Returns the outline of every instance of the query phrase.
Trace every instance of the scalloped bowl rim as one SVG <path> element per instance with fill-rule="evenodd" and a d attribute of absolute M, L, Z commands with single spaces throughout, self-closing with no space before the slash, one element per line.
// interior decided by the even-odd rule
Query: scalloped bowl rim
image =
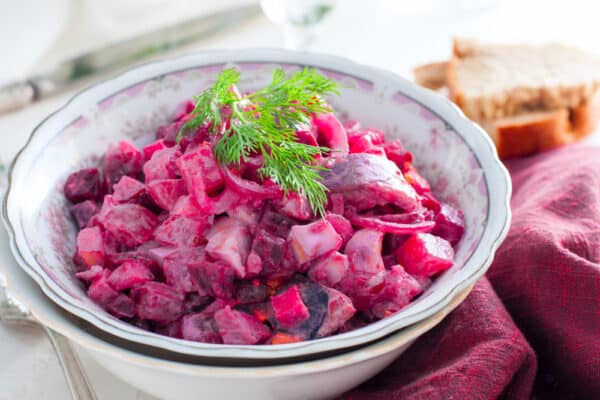
<path fill-rule="evenodd" d="M 351 347 L 371 342 L 431 316 L 445 307 L 460 293 L 479 279 L 489 268 L 496 250 L 507 234 L 511 218 L 509 203 L 511 192 L 511 182 L 507 171 L 498 158 L 495 146 L 481 128 L 466 118 L 460 109 L 441 95 L 419 87 L 395 74 L 375 67 L 357 64 L 345 58 L 323 54 L 296 52 L 278 49 L 262 48 L 258 49 L 209 51 L 185 55 L 176 58 L 152 62 L 136 67 L 114 77 L 84 89 L 72 97 L 68 102 L 37 125 L 27 142 L 17 155 L 10 167 L 8 188 L 3 201 L 2 216 L 9 234 L 11 250 L 20 267 L 38 284 L 47 297 L 71 313 L 91 323 L 100 329 L 124 339 L 184 354 L 211 357 L 238 359 L 281 359 L 289 357 L 298 357 Z M 9 210 L 15 200 L 11 196 L 11 184 L 16 171 L 22 167 L 19 161 L 30 145 L 37 140 L 39 132 L 45 127 L 61 119 L 63 114 L 73 110 L 90 98 L 100 100 L 126 87 L 179 70 L 206 65 L 236 63 L 290 63 L 325 68 L 355 77 L 376 77 L 392 84 L 396 90 L 425 106 L 449 124 L 471 149 L 482 166 L 488 193 L 488 221 L 478 245 L 463 267 L 478 265 L 471 273 L 445 288 L 444 293 L 438 301 L 420 312 L 409 314 L 410 306 L 389 317 L 353 331 L 328 337 L 296 343 L 264 346 L 209 344 L 176 339 L 145 331 L 128 324 L 92 312 L 71 302 L 68 294 L 49 278 L 39 265 L 31 265 L 23 255 L 23 249 L 27 250 L 27 244 L 18 240 L 13 216 Z M 478 147 L 479 153 L 465 141 L 465 132 Z M 490 174 L 493 178 L 494 185 L 490 186 Z"/>

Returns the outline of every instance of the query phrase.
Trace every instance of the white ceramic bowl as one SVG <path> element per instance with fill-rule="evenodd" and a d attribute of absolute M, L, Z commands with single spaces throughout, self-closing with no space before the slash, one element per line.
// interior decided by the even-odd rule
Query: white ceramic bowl
<path fill-rule="evenodd" d="M 48 299 L 37 285 L 21 270 L 9 253 L 6 231 L 0 226 L 0 272 L 6 275 L 11 293 L 24 303 L 39 321 L 66 336 L 86 351 L 99 363 L 117 378 L 164 400 L 186 400 L 209 399 L 230 400 L 249 399 L 272 400 L 299 400 L 332 398 L 362 383 L 386 367 L 398 356 L 419 336 L 436 325 L 466 297 L 471 288 L 467 288 L 452 300 L 445 308 L 426 319 L 374 343 L 340 355 L 308 362 L 277 366 L 241 368 L 207 366 L 191 363 L 175 353 L 161 357 L 157 355 L 156 349 L 120 339 L 99 330 L 62 310 Z"/>
<path fill-rule="evenodd" d="M 509 227 L 510 180 L 487 135 L 444 98 L 432 92 L 424 90 L 391 73 L 332 56 L 267 49 L 207 52 L 144 65 L 83 91 L 38 126 L 12 165 L 3 211 L 13 253 L 20 266 L 38 283 L 47 296 L 62 307 L 108 333 L 135 342 L 184 354 L 241 362 L 256 360 L 270 361 L 315 356 L 368 343 L 428 318 L 448 305 L 458 294 L 484 274 Z M 223 66 L 236 64 L 242 71 L 241 89 L 250 90 L 267 84 L 276 65 L 292 70 L 302 65 L 314 66 L 342 84 L 341 96 L 332 98 L 331 102 L 342 118 L 358 119 L 365 125 L 382 129 L 389 138 L 399 138 L 415 157 L 415 164 L 431 183 L 434 191 L 439 197 L 456 205 L 465 213 L 466 233 L 456 248 L 455 265 L 440 276 L 428 290 L 409 306 L 392 316 L 354 331 L 317 340 L 274 346 L 244 346 L 205 344 L 171 338 L 145 331 L 114 318 L 87 298 L 82 284 L 75 277 L 71 256 L 74 249 L 75 233 L 61 189 L 69 172 L 95 162 L 109 143 L 125 138 L 144 144 L 151 140 L 156 128 L 171 117 L 177 105 L 211 83 Z"/>

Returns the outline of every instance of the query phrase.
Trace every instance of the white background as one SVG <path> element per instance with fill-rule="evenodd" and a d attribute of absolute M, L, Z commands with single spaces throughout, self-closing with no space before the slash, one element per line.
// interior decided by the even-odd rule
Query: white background
<path fill-rule="evenodd" d="M 420 63 L 447 58 L 449 54 L 452 35 L 471 36 L 494 41 L 524 41 L 529 42 L 558 41 L 578 46 L 600 55 L 599 5 L 595 1 L 471 0 L 339 0 L 336 8 L 317 30 L 317 37 L 310 50 L 342 55 L 363 63 L 379 66 L 409 77 L 411 69 Z M 183 0 L 179 1 L 151 0 L 0 0 L 0 84 L 20 78 L 62 59 L 103 44 L 157 27 L 167 25 L 194 14 L 203 14 L 232 5 L 250 2 L 246 0 Z M 0 326 L 0 400 L 65 399 L 69 397 L 62 374 L 48 342 L 39 328 Z M 70 92 L 0 118 L 0 161 L 8 163 L 24 142 L 33 128 L 42 118 L 65 102 L 74 92 Z M 280 29 L 261 16 L 246 24 L 178 52 L 186 52 L 205 49 L 284 45 Z M 113 377 L 82 354 L 87 369 L 100 400 L 111 399 L 133 400 L 150 398 Z"/>

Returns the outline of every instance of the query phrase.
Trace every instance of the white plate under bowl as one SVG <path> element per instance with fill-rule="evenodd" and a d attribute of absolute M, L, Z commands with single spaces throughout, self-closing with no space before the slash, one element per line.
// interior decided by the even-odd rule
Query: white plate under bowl
<path fill-rule="evenodd" d="M 268 367 L 231 368 L 200 365 L 188 362 L 175 352 L 166 357 L 160 357 L 154 348 L 127 341 L 110 335 L 71 315 L 47 299 L 43 292 L 16 263 L 10 254 L 5 230 L 0 226 L 0 272 L 6 275 L 11 293 L 24 304 L 41 323 L 66 336 L 85 350 L 108 371 L 117 378 L 149 394 L 165 400 L 187 400 L 208 399 L 231 400 L 247 399 L 274 400 L 296 400 L 332 398 L 353 388 L 376 374 L 396 359 L 416 338 L 436 325 L 466 297 L 472 287 L 467 288 L 452 300 L 445 308 L 419 323 L 403 329 L 375 343 L 341 355 L 308 362 Z"/>
<path fill-rule="evenodd" d="M 498 159 L 493 144 L 480 128 L 465 118 L 458 108 L 439 95 L 421 88 L 391 73 L 332 56 L 272 49 L 247 49 L 249 50 L 205 52 L 147 64 L 84 90 L 39 125 L 12 165 L 2 213 L 11 239 L 11 249 L 20 266 L 37 282 L 48 297 L 65 309 L 110 334 L 142 344 L 198 357 L 228 359 L 233 363 L 256 361 L 260 363 L 312 357 L 369 343 L 431 316 L 445 307 L 462 291 L 473 284 L 489 267 L 496 249 L 505 237 L 510 221 L 509 201 L 511 189 L 509 176 Z M 253 346 L 207 344 L 166 337 L 137 328 L 113 317 L 87 297 L 83 285 L 74 275 L 75 267 L 71 261 L 76 231 L 71 221 L 62 188 L 68 173 L 97 161 L 109 143 L 122 139 L 130 139 L 142 145 L 151 141 L 156 128 L 170 119 L 178 104 L 212 83 L 220 70 L 226 65 L 237 65 L 242 72 L 241 89 L 253 90 L 268 83 L 275 65 L 290 70 L 306 65 L 315 67 L 342 84 L 341 96 L 329 99 L 341 118 L 357 119 L 365 125 L 382 129 L 388 138 L 399 138 L 414 155 L 415 164 L 430 182 L 436 195 L 460 208 L 465 214 L 466 228 L 465 235 L 456 247 L 455 264 L 436 279 L 433 285 L 411 304 L 394 315 L 354 331 L 320 339 L 290 344 Z"/>

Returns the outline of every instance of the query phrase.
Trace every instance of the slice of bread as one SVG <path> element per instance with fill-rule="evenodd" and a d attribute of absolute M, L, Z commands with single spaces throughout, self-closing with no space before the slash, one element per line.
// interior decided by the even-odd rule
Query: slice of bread
<path fill-rule="evenodd" d="M 419 67 L 414 71 L 416 82 L 428 88 L 437 89 L 445 85 L 449 90 L 450 98 L 461 107 L 467 116 L 484 127 L 496 143 L 501 158 L 526 155 L 567 144 L 594 131 L 600 118 L 600 60 L 580 50 L 560 45 L 552 44 L 541 46 L 482 44 L 474 40 L 454 39 L 453 56 L 450 61 L 433 63 Z"/>
<path fill-rule="evenodd" d="M 563 108 L 574 108 L 586 102 L 600 87 L 600 60 L 577 49 L 555 44 L 540 46 L 510 45 L 481 45 L 476 42 L 456 39 L 454 46 L 454 55 L 447 68 L 447 81 L 451 99 L 461 107 L 469 117 L 477 121 L 481 121 L 515 115 L 532 110 L 551 110 Z"/>

